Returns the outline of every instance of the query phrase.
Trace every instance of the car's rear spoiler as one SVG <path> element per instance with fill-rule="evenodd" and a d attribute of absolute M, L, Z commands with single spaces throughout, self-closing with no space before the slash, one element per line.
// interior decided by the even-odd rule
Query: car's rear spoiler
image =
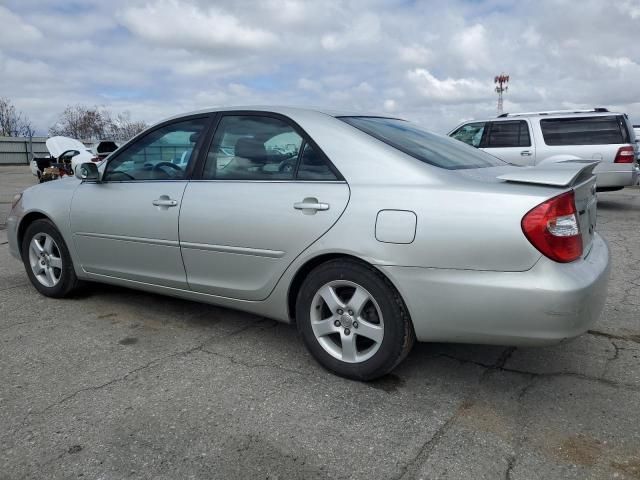
<path fill-rule="evenodd" d="M 585 160 L 568 160 L 541 166 L 527 167 L 516 169 L 511 172 L 498 176 L 497 178 L 508 182 L 534 184 L 546 185 L 562 187 L 568 187 L 586 179 L 593 175 L 593 170 L 598 163 L 597 161 Z"/>

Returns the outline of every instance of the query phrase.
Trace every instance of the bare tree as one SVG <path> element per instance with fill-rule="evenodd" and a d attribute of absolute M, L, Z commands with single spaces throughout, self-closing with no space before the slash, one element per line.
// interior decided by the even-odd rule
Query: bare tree
<path fill-rule="evenodd" d="M 127 141 L 148 127 L 147 123 L 143 121 L 135 121 L 131 120 L 130 112 L 126 111 L 117 115 L 115 119 L 110 119 L 110 129 L 111 133 L 110 137 L 114 140 L 123 142 Z"/>
<path fill-rule="evenodd" d="M 109 110 L 95 106 L 89 107 L 82 105 L 74 105 L 66 108 L 57 121 L 49 130 L 49 135 L 63 135 L 87 141 L 109 139 L 117 141 L 126 141 L 147 127 L 145 122 L 131 120 L 129 112 L 120 113 L 114 118 Z"/>
<path fill-rule="evenodd" d="M 34 130 L 30 121 L 22 112 L 17 112 L 10 100 L 6 98 L 0 97 L 0 136 L 33 136 Z"/>
<path fill-rule="evenodd" d="M 91 140 L 97 140 L 103 138 L 108 128 L 107 112 L 102 111 L 97 107 L 89 107 L 81 105 L 67 106 L 56 123 L 48 129 L 51 136 L 59 135 L 71 137 L 86 141 Z"/>

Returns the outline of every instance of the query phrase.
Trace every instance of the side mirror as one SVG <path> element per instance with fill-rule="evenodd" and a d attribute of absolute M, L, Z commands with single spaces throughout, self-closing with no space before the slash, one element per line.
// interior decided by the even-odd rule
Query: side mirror
<path fill-rule="evenodd" d="M 99 172 L 97 166 L 92 162 L 86 162 L 77 167 L 75 172 L 75 176 L 83 181 L 99 181 Z"/>

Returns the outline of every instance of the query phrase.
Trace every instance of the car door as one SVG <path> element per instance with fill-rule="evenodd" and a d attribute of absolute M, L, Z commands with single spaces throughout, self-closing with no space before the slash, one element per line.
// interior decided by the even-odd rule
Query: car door
<path fill-rule="evenodd" d="M 530 131 L 528 122 L 525 120 L 505 120 L 503 121 L 494 121 L 488 123 L 486 136 L 481 147 L 481 149 L 507 162 L 517 165 L 535 165 L 535 150 L 532 144 Z"/>
<path fill-rule="evenodd" d="M 76 191 L 72 202 L 70 218 L 74 242 L 83 269 L 89 273 L 176 288 L 188 288 L 179 246 L 178 217 L 184 191 L 195 160 L 197 150 L 211 116 L 194 116 L 162 124 L 137 139 L 109 159 L 100 182 L 83 182 Z M 191 159 L 186 163 L 180 163 L 186 151 Z"/>
<path fill-rule="evenodd" d="M 190 288 L 198 292 L 245 300 L 259 300 L 267 298 L 280 277 L 295 258 L 333 226 L 346 207 L 349 197 L 349 187 L 315 143 L 296 125 L 286 117 L 263 113 L 238 113 L 221 114 L 198 179 L 190 181 L 184 193 L 179 223 L 182 254 Z"/>

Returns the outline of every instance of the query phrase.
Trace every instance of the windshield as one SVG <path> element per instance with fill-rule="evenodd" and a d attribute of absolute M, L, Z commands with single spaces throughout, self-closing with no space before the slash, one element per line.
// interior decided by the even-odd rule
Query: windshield
<path fill-rule="evenodd" d="M 429 132 L 416 125 L 406 121 L 397 119 L 374 117 L 338 117 L 343 121 L 387 144 L 419 160 L 434 166 L 451 170 L 481 168 L 506 165 L 507 163 L 477 149 L 454 139 Z"/>

